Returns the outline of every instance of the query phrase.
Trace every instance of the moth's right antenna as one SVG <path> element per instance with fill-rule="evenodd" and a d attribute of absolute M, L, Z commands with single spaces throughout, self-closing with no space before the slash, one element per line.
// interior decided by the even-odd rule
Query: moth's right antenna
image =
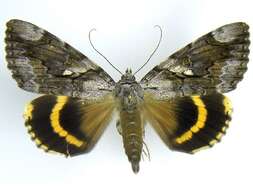
<path fill-rule="evenodd" d="M 94 50 L 106 60 L 110 65 L 122 75 L 124 74 L 112 64 L 106 57 L 95 48 L 91 40 L 91 33 L 92 31 L 96 31 L 96 29 L 94 28 L 90 30 L 89 35 L 89 40 L 90 44 Z"/>
<path fill-rule="evenodd" d="M 158 43 L 156 47 L 147 60 L 133 75 L 134 75 L 140 71 L 149 61 L 154 54 L 158 48 L 161 42 L 162 36 L 162 30 L 160 26 L 159 25 L 155 25 L 154 27 L 158 27 L 160 31 L 160 38 Z"/>

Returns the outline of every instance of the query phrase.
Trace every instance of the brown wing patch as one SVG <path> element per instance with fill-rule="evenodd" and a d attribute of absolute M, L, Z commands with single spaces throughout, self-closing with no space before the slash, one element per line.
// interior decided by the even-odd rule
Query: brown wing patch
<path fill-rule="evenodd" d="M 89 136 L 89 142 L 87 145 L 87 151 L 91 150 L 102 134 L 111 119 L 113 110 L 114 110 L 114 100 L 112 96 L 109 96 L 101 102 L 100 103 L 83 105 L 82 110 L 84 114 L 82 118 L 81 130 L 88 138 Z"/>
<path fill-rule="evenodd" d="M 171 103 L 172 102 L 168 101 L 155 100 L 151 95 L 145 94 L 144 99 L 144 104 L 143 109 L 145 120 L 146 120 L 151 123 L 151 124 L 164 142 L 166 144 L 170 147 L 170 143 L 168 140 L 168 136 L 171 136 L 174 132 L 176 128 L 177 124 L 177 122 L 175 118 L 176 116 L 174 112 L 173 113 L 173 108 Z"/>

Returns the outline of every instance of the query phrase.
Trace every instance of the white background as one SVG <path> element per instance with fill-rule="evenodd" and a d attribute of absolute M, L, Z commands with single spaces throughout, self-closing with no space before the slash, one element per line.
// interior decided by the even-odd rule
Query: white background
<path fill-rule="evenodd" d="M 24 127 L 22 115 L 25 104 L 38 96 L 19 89 L 6 67 L 4 48 L 4 38 L 5 24 L 9 19 L 16 18 L 26 20 L 46 29 L 77 48 L 103 68 L 116 80 L 121 76 L 97 54 L 92 49 L 88 41 L 88 31 L 95 27 L 98 31 L 92 34 L 93 42 L 100 51 L 107 56 L 109 60 L 123 72 L 128 66 L 135 70 L 143 64 L 154 48 L 159 38 L 159 31 L 152 27 L 157 24 L 163 28 L 163 38 L 160 47 L 149 63 L 138 75 L 139 79 L 153 67 L 175 51 L 204 34 L 222 25 L 237 21 L 244 21 L 253 27 L 253 7 L 250 0 L 227 1 L 215 0 L 210 1 L 196 0 L 163 0 L 154 0 L 150 1 L 138 0 L 117 1 L 109 0 L 76 1 L 50 0 L 36 1 L 0 0 L 0 92 L 0 115 L 1 119 L 0 142 L 0 189 L 49 189 L 53 188 L 62 189 L 126 189 L 198 189 L 253 189 L 253 153 L 252 99 L 253 65 L 251 60 L 248 66 L 248 71 L 236 90 L 227 94 L 231 98 L 234 108 L 233 120 L 227 134 L 222 141 L 213 148 L 194 155 L 189 155 L 170 151 L 162 142 L 150 127 L 146 126 L 146 142 L 149 147 L 151 155 L 151 162 L 147 161 L 141 162 L 141 168 L 138 175 L 133 174 L 124 152 L 121 138 L 115 129 L 115 119 L 110 125 L 93 151 L 88 154 L 68 159 L 60 156 L 47 154 L 37 148 L 29 138 Z"/>

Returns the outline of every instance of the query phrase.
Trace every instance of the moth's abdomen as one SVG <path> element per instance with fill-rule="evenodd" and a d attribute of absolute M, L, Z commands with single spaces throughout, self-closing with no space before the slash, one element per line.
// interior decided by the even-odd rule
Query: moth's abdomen
<path fill-rule="evenodd" d="M 141 158 L 143 137 L 143 126 L 140 111 L 137 109 L 132 110 L 131 112 L 123 110 L 120 113 L 120 120 L 122 132 L 123 142 L 126 154 L 127 154 L 129 162 L 130 161 L 131 162 L 133 171 L 136 173 L 139 171 L 139 163 Z"/>

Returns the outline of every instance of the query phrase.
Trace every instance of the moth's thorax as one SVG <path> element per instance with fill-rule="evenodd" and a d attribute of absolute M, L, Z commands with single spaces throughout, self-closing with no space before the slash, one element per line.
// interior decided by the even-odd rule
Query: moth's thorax
<path fill-rule="evenodd" d="M 126 73 L 123 75 L 122 76 L 120 80 L 116 83 L 115 90 L 115 96 L 120 102 L 121 109 L 128 110 L 130 111 L 134 109 L 143 102 L 143 90 L 139 83 L 138 84 L 135 78 L 132 74 L 131 70 L 127 69 Z"/>

